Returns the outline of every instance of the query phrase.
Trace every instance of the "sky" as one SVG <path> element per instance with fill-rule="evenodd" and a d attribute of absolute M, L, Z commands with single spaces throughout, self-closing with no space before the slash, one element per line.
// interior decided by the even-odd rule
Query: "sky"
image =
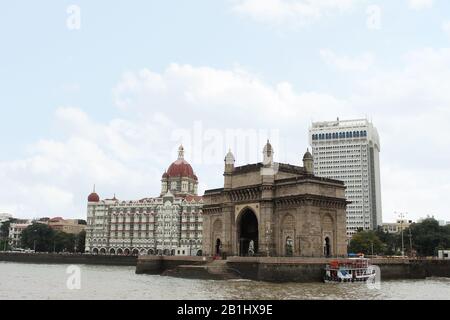
<path fill-rule="evenodd" d="M 450 191 L 450 2 L 442 0 L 303 0 L 81 1 L 16 1 L 2 4 L 0 17 L 0 210 L 22 218 L 48 217 L 86 218 L 87 195 L 95 187 L 101 198 L 133 200 L 160 195 L 160 177 L 177 156 L 177 148 L 182 142 L 189 160 L 200 180 L 200 190 L 223 187 L 223 158 L 231 147 L 238 165 L 262 161 L 262 147 L 269 137 L 275 150 L 275 160 L 299 165 L 308 145 L 308 129 L 313 121 L 368 118 L 379 130 L 383 221 L 395 221 L 401 211 L 413 220 L 429 215 L 450 222 L 450 213 L 445 201 Z"/>

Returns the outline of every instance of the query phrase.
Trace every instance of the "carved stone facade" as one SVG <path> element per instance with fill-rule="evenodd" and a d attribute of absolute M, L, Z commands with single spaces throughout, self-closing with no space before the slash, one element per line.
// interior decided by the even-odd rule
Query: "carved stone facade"
<path fill-rule="evenodd" d="M 344 182 L 313 176 L 313 158 L 308 150 L 303 159 L 303 167 L 273 162 L 273 149 L 269 142 L 264 149 L 264 162 L 238 167 L 234 166 L 235 160 L 231 151 L 225 158 L 224 188 L 206 191 L 204 197 L 203 249 L 205 254 L 210 255 L 220 254 L 248 256 L 253 254 L 251 248 L 254 248 L 254 254 L 261 256 L 299 256 L 310 257 L 339 256 L 347 254 L 346 235 L 346 207 L 345 188 Z"/>

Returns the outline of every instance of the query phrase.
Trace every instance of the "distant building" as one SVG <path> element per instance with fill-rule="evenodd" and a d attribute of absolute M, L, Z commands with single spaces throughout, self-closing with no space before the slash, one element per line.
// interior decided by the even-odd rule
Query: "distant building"
<path fill-rule="evenodd" d="M 401 233 L 401 231 L 406 229 L 410 227 L 410 225 L 414 223 L 412 220 L 408 220 L 404 219 L 402 220 L 398 220 L 394 223 L 383 223 L 382 227 L 383 231 L 389 233 L 393 234 L 397 234 Z"/>
<path fill-rule="evenodd" d="M 425 220 L 429 219 L 433 219 L 437 221 L 439 225 L 439 226 L 443 226 L 450 225 L 450 222 L 443 220 L 437 220 L 434 216 L 434 215 L 428 215 L 424 218 L 419 218 L 417 222 L 420 223 L 421 223 Z"/>
<path fill-rule="evenodd" d="M 450 250 L 439 250 L 438 253 L 438 257 L 439 259 L 443 259 L 450 260 Z"/>
<path fill-rule="evenodd" d="M 180 146 L 178 158 L 162 176 L 160 197 L 149 198 L 133 201 L 120 201 L 116 198 L 101 200 L 98 194 L 94 191 L 88 198 L 87 226 L 86 231 L 86 252 L 96 254 L 127 255 L 170 255 L 189 256 L 202 255 L 203 198 L 197 195 L 198 179 L 191 166 L 184 158 L 184 149 Z"/>
<path fill-rule="evenodd" d="M 314 162 L 314 172 L 317 176 L 344 181 L 346 188 L 346 198 L 351 202 L 347 207 L 347 236 L 351 237 L 358 229 L 373 230 L 382 225 L 382 217 L 379 156 L 380 144 L 378 133 L 372 123 L 365 119 L 342 121 L 338 117 L 337 121 L 315 122 L 310 129 L 309 136 Z"/>
<path fill-rule="evenodd" d="M 448 223 L 444 220 L 438 220 L 439 226 L 446 226 L 447 224 Z"/>
<path fill-rule="evenodd" d="M 30 220 L 26 220 L 20 219 L 22 220 L 18 220 L 14 223 L 11 223 L 9 229 L 9 235 L 8 242 L 11 247 L 16 248 L 20 247 L 21 245 L 21 237 L 23 230 L 24 230 L 31 225 L 32 225 L 32 221 Z"/>
<path fill-rule="evenodd" d="M 70 234 L 78 234 L 84 230 L 86 229 L 86 225 L 82 224 L 80 224 L 80 220 L 76 219 L 68 219 L 66 220 L 60 217 L 56 217 L 48 220 L 47 223 L 49 227 L 56 231 L 59 231 L 64 232 Z"/>

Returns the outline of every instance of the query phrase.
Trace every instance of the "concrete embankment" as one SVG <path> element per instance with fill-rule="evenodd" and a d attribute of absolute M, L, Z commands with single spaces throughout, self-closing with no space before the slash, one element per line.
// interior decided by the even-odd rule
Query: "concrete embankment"
<path fill-rule="evenodd" d="M 140 256 L 137 262 L 136 271 L 137 274 L 147 274 L 160 275 L 170 270 L 173 270 L 180 266 L 184 265 L 189 266 L 203 266 L 213 261 L 212 258 L 204 257 L 178 257 L 174 256 L 170 257 L 166 256 Z"/>
<path fill-rule="evenodd" d="M 0 252 L 0 261 L 11 262 L 26 263 L 49 264 L 77 264 L 96 265 L 119 266 L 136 266 L 137 262 L 137 257 L 133 256 L 121 256 L 99 255 L 77 255 L 55 254 L 51 253 L 47 254 L 39 253 L 10 253 Z"/>
<path fill-rule="evenodd" d="M 139 257 L 136 272 L 140 274 L 157 274 L 184 278 L 201 279 L 232 279 L 239 278 L 259 281 L 278 282 L 322 282 L 324 274 L 324 267 L 333 259 L 313 258 L 280 258 L 268 257 L 258 258 L 230 257 L 225 261 L 214 261 L 210 259 L 199 257 L 188 258 L 184 257 Z M 423 279 L 429 277 L 450 277 L 450 261 L 439 260 L 375 259 L 371 262 L 380 267 L 382 280 L 414 279 Z"/>
<path fill-rule="evenodd" d="M 259 281 L 278 282 L 321 282 L 323 278 L 325 265 L 333 259 L 313 258 L 235 257 L 230 257 L 226 260 L 214 260 L 208 257 L 181 257 L 147 256 L 136 257 L 130 256 L 85 255 L 42 254 L 20 253 L 0 253 L 0 261 L 4 261 L 24 263 L 104 265 L 111 266 L 136 266 L 136 274 L 144 274 L 161 275 L 195 279 L 208 279 L 221 280 L 241 278 Z M 400 259 L 373 259 L 371 263 L 380 267 L 382 280 L 415 279 L 423 279 L 429 277 L 450 277 L 450 260 Z"/>
<path fill-rule="evenodd" d="M 322 281 L 326 264 L 330 262 L 330 259 L 312 258 L 273 258 L 269 257 L 261 258 L 247 258 L 233 257 L 228 260 L 228 264 L 231 268 L 239 270 L 244 278 L 261 281 L 284 282 L 317 282 Z M 424 279 L 428 277 L 450 277 L 450 260 L 387 259 L 372 259 L 372 264 L 379 266 L 382 280 L 417 279 Z"/>

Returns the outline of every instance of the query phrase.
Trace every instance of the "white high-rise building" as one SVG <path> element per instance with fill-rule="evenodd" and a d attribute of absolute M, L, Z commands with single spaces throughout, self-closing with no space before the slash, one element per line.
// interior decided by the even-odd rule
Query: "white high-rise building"
<path fill-rule="evenodd" d="M 309 137 L 314 159 L 314 171 L 315 175 L 344 181 L 347 188 L 346 193 L 347 200 L 351 202 L 347 207 L 347 234 L 350 238 L 360 227 L 365 230 L 374 229 L 382 225 L 382 215 L 379 159 L 380 145 L 378 133 L 372 123 L 365 119 L 359 120 L 351 120 L 341 121 L 338 117 L 337 121 L 321 122 L 314 122 L 309 132 Z"/>

